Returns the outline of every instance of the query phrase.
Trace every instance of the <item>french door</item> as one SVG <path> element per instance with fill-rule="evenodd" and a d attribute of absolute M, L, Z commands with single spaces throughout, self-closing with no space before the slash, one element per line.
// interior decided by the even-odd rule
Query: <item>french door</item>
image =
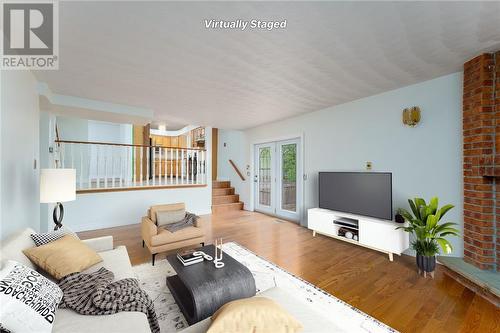
<path fill-rule="evenodd" d="M 302 180 L 300 139 L 295 139 L 279 141 L 255 145 L 254 169 L 255 199 L 255 210 L 258 211 L 296 221 L 300 221 L 301 207 Z"/>

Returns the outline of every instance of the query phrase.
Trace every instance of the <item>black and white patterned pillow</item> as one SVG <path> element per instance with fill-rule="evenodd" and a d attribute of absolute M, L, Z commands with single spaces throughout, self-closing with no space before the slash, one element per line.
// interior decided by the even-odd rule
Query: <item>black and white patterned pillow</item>
<path fill-rule="evenodd" d="M 0 271 L 0 305 L 0 321 L 3 330 L 14 332 L 28 332 L 51 333 L 52 327 L 58 306 L 64 294 L 57 284 L 44 277 L 40 273 L 17 262 L 9 260 L 5 264 Z"/>
<path fill-rule="evenodd" d="M 37 247 L 40 246 L 44 245 L 59 239 L 67 235 L 70 235 L 74 237 L 79 239 L 77 235 L 74 232 L 67 228 L 63 226 L 63 227 L 55 231 L 44 233 L 31 234 L 31 237 L 35 243 Z"/>

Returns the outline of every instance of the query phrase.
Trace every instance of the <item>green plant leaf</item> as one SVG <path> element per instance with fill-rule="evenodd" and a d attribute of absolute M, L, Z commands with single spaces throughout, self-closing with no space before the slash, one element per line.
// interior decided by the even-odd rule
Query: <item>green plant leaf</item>
<path fill-rule="evenodd" d="M 425 226 L 425 224 L 422 220 L 418 219 L 412 219 L 411 221 L 412 225 L 417 226 Z"/>
<path fill-rule="evenodd" d="M 445 236 L 451 235 L 455 236 L 459 236 L 459 234 L 458 229 L 455 233 L 455 231 L 446 231 L 442 233 L 439 234 L 439 238 L 441 238 Z"/>
<path fill-rule="evenodd" d="M 426 221 L 427 220 L 427 216 L 432 214 L 432 211 L 430 207 L 428 206 L 421 206 L 420 209 L 420 218 L 422 221 Z"/>
<path fill-rule="evenodd" d="M 452 228 L 450 227 L 454 226 L 458 224 L 452 222 L 448 222 L 437 226 L 436 228 L 436 232 L 441 232 L 445 229 L 448 228 Z"/>
<path fill-rule="evenodd" d="M 440 232 L 435 234 L 439 234 L 439 237 L 444 237 L 442 236 L 447 235 L 460 236 L 460 231 L 458 229 L 452 228 L 445 228 L 444 230 L 438 231 Z"/>
<path fill-rule="evenodd" d="M 425 226 L 417 226 L 415 229 L 415 235 L 418 240 L 425 240 L 426 238 L 426 233 Z"/>
<path fill-rule="evenodd" d="M 416 204 L 410 199 L 408 199 L 409 204 L 414 216 L 417 218 L 420 218 L 420 214 L 418 209 L 417 208 Z"/>
<path fill-rule="evenodd" d="M 401 208 L 399 209 L 398 210 L 399 214 L 403 216 L 403 218 L 407 221 L 411 221 L 413 218 L 413 216 L 406 210 L 402 208 Z"/>
<path fill-rule="evenodd" d="M 440 213 L 440 219 L 450 210 L 453 208 L 454 208 L 454 206 L 450 204 L 446 204 L 448 205 L 444 205 L 439 211 Z"/>
<path fill-rule="evenodd" d="M 436 240 L 442 249 L 444 253 L 448 254 L 452 252 L 453 248 L 450 242 L 447 240 L 443 238 L 438 238 L 434 239 Z"/>
<path fill-rule="evenodd" d="M 437 224 L 438 220 L 437 220 L 436 216 L 431 214 L 432 215 L 428 215 L 426 223 L 427 230 L 431 230 L 434 229 Z"/>
<path fill-rule="evenodd" d="M 418 208 L 423 206 L 427 206 L 427 205 L 424 199 L 422 198 L 415 198 L 415 203 L 417 207 Z"/>
<path fill-rule="evenodd" d="M 432 197 L 429 204 L 429 207 L 431 211 L 431 214 L 435 214 L 437 210 L 438 206 L 438 198 L 436 197 Z"/>

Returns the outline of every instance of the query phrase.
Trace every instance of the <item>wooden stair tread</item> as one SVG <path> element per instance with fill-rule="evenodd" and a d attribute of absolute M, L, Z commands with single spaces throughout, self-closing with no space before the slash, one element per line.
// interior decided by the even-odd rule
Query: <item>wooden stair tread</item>
<path fill-rule="evenodd" d="M 221 180 L 223 181 L 212 181 L 212 213 L 224 212 L 228 211 L 237 210 L 243 210 L 244 203 L 239 200 L 239 195 L 235 193 L 234 187 L 231 187 L 231 181 Z"/>
<path fill-rule="evenodd" d="M 234 187 L 229 187 L 225 188 L 213 188 L 212 191 L 212 197 L 222 196 L 229 195 L 233 195 L 235 194 L 235 190 Z"/>
<path fill-rule="evenodd" d="M 238 194 L 234 194 L 232 195 L 214 196 L 212 198 L 212 204 L 214 205 L 228 203 L 235 203 L 239 202 L 239 196 Z"/>
<path fill-rule="evenodd" d="M 213 205 L 211 206 L 223 206 L 238 205 L 243 204 L 243 202 L 239 201 L 238 202 L 228 203 L 224 203 Z"/>
<path fill-rule="evenodd" d="M 230 181 L 213 181 L 212 184 L 212 188 L 229 188 L 230 186 Z"/>

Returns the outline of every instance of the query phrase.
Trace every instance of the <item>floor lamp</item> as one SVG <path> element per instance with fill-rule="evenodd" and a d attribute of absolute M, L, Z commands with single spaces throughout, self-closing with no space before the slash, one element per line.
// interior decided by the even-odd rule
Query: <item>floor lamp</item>
<path fill-rule="evenodd" d="M 40 176 L 40 203 L 55 203 L 56 205 L 53 211 L 54 231 L 62 227 L 62 222 L 64 214 L 64 210 L 62 202 L 72 201 L 76 199 L 76 169 L 42 169 Z"/>

